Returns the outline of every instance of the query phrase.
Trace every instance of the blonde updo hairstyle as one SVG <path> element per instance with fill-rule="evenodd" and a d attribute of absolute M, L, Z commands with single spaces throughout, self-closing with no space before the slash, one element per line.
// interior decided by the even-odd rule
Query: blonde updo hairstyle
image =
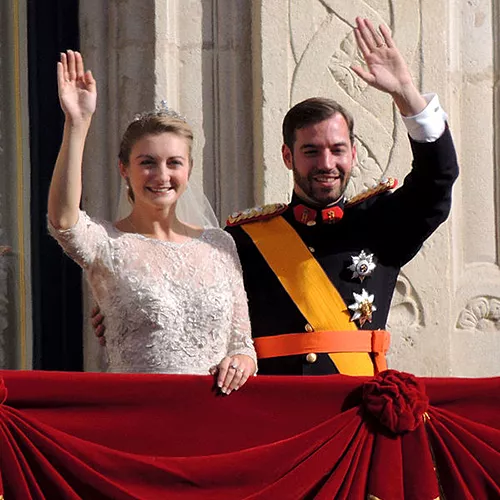
<path fill-rule="evenodd" d="M 193 131 L 189 124 L 179 115 L 174 112 L 148 112 L 140 115 L 130 123 L 122 137 L 119 153 L 119 160 L 124 166 L 128 166 L 130 161 L 130 156 L 132 149 L 137 142 L 147 135 L 158 135 L 164 133 L 172 133 L 185 139 L 188 145 L 190 172 L 193 165 L 192 155 L 193 135 Z M 134 201 L 134 194 L 127 179 L 127 196 L 132 204 Z"/>

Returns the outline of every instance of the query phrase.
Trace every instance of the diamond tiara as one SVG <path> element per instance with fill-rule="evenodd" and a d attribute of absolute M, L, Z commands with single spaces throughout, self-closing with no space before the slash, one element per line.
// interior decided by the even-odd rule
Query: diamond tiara
<path fill-rule="evenodd" d="M 146 111 L 135 115 L 133 121 L 138 121 L 153 115 L 162 116 L 168 116 L 172 118 L 180 120 L 187 123 L 186 117 L 182 115 L 173 109 L 168 106 L 167 101 L 164 99 L 154 107 L 156 108 L 152 111 Z"/>

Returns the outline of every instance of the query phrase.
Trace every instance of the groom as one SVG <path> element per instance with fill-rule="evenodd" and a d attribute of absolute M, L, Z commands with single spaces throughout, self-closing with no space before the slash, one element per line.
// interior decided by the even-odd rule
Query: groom
<path fill-rule="evenodd" d="M 386 368 L 385 355 L 389 345 L 389 333 L 385 331 L 390 304 L 400 268 L 416 254 L 424 242 L 448 216 L 450 210 L 452 186 L 459 172 L 453 143 L 437 95 L 420 95 L 414 84 L 407 67 L 386 26 L 377 31 L 368 20 L 356 18 L 355 38 L 368 68 L 352 67 L 353 71 L 368 84 L 392 97 L 408 130 L 413 156 L 413 168 L 399 189 L 391 193 L 397 182 L 393 179 L 385 180 L 372 190 L 347 201 L 344 195 L 356 158 L 352 115 L 335 101 L 322 98 L 307 99 L 291 108 L 284 119 L 282 155 L 285 165 L 293 173 L 294 187 L 290 205 L 277 204 L 237 213 L 229 217 L 227 229 L 235 239 L 242 265 L 254 340 L 259 360 L 259 374 L 300 375 L 334 374 L 371 375 Z"/>

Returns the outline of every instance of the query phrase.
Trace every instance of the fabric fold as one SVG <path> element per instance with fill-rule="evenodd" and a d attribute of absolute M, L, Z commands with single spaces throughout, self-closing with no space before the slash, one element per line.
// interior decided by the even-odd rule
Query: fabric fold
<path fill-rule="evenodd" d="M 0 436 L 0 493 L 6 498 L 63 499 L 223 499 L 366 499 L 369 494 L 384 500 L 438 498 L 440 485 L 447 498 L 500 498 L 500 379 L 423 379 L 392 371 L 384 372 L 375 380 L 362 377 L 327 376 L 321 377 L 257 377 L 227 398 L 214 392 L 212 377 L 155 375 L 73 374 L 50 372 L 4 372 L 0 372 L 5 384 L 0 383 Z"/>

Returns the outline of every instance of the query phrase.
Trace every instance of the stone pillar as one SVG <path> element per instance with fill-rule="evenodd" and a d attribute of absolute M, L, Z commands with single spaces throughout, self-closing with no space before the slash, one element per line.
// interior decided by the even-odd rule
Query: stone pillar
<path fill-rule="evenodd" d="M 455 298 L 453 313 L 450 323 L 453 339 L 451 347 L 453 374 L 468 376 L 500 375 L 499 355 L 500 349 L 500 279 L 499 260 L 500 188 L 499 179 L 500 165 L 498 153 L 500 145 L 499 138 L 500 122 L 498 84 L 500 76 L 500 52 L 499 48 L 500 24 L 500 8 L 497 2 L 482 0 L 457 3 L 453 16 L 456 35 L 461 35 L 459 49 L 451 59 L 455 86 L 459 93 L 459 112 L 455 122 L 460 134 L 460 153 L 462 166 L 460 188 L 455 192 L 456 202 L 453 215 L 453 261 Z"/>
<path fill-rule="evenodd" d="M 281 156 L 282 137 L 281 132 L 281 122 L 290 106 L 291 82 L 295 64 L 291 53 L 289 15 L 289 0 L 277 0 L 270 2 L 260 0 L 252 2 L 252 36 L 253 70 L 254 156 L 255 161 L 254 168 L 255 183 L 254 194 L 257 204 L 289 201 L 292 184 L 289 172 L 284 166 Z"/>
<path fill-rule="evenodd" d="M 27 101 L 26 1 L 8 0 L 0 4 L 0 103 L 0 209 L 0 368 L 5 369 L 23 368 L 28 370 L 32 365 L 32 350 L 30 232 L 29 196 L 30 190 L 29 163 L 29 129 Z"/>

